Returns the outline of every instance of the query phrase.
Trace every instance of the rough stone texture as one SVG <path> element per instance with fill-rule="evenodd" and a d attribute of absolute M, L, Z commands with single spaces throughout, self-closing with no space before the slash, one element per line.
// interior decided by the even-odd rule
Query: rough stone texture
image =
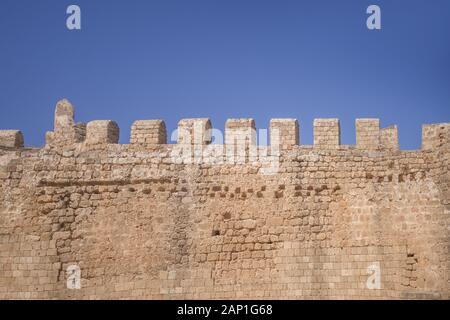
<path fill-rule="evenodd" d="M 247 144 L 256 145 L 256 132 L 255 121 L 252 119 L 228 119 L 225 126 L 225 144 L 238 144 L 242 142 L 246 142 Z"/>
<path fill-rule="evenodd" d="M 164 121 L 160 120 L 140 120 L 135 122 L 132 126 L 131 133 L 131 144 L 137 144 L 142 146 L 151 145 L 166 144 L 167 140 L 166 127 Z"/>
<path fill-rule="evenodd" d="M 270 137 L 271 145 L 278 146 L 283 149 L 288 149 L 294 146 L 299 144 L 299 127 L 297 119 L 272 119 L 270 122 Z"/>
<path fill-rule="evenodd" d="M 357 147 L 361 149 L 372 150 L 376 150 L 380 148 L 380 132 L 379 119 L 357 119 L 355 127 L 356 127 L 356 143 Z"/>
<path fill-rule="evenodd" d="M 86 134 L 86 124 L 82 123 L 75 124 L 74 119 L 74 109 L 71 103 L 68 100 L 64 99 L 57 103 L 55 111 L 54 128 L 54 132 L 46 132 L 46 144 L 49 146 L 63 146 L 69 144 L 81 142 L 85 140 Z"/>
<path fill-rule="evenodd" d="M 314 147 L 321 149 L 334 149 L 339 147 L 340 143 L 340 124 L 338 119 L 314 119 Z"/>
<path fill-rule="evenodd" d="M 225 126 L 225 138 L 226 154 L 229 162 L 240 164 L 255 161 L 257 157 L 257 134 L 254 119 L 240 118 L 242 119 L 227 119 Z"/>
<path fill-rule="evenodd" d="M 379 119 L 357 119 L 355 124 L 356 130 L 356 144 L 357 148 L 365 150 L 384 150 L 399 151 L 398 136 L 397 126 L 391 126 L 386 128 L 380 129 L 380 123 Z"/>
<path fill-rule="evenodd" d="M 111 122 L 88 127 L 88 141 L 102 142 L 95 148 L 86 141 L 49 145 L 41 149 L 0 147 L 0 299 L 97 299 L 128 298 L 142 299 L 225 298 L 322 299 L 450 298 L 450 242 L 450 156 L 448 124 L 424 127 L 424 149 L 415 151 L 367 150 L 338 144 L 338 123 L 334 121 L 315 121 L 316 146 L 294 146 L 281 152 L 277 174 L 262 174 L 262 164 L 258 161 L 237 164 L 185 163 L 172 161 L 171 154 L 178 145 L 163 144 L 147 151 L 136 145 L 109 144 L 118 137 Z M 227 121 L 227 137 L 243 126 L 246 140 L 255 121 Z M 81 271 L 81 289 L 67 289 L 67 268 Z M 381 285 L 378 289 L 369 289 L 367 282 L 372 266 L 379 266 Z M 207 157 L 226 158 L 225 154 Z M 90 131 L 98 128 L 99 136 Z"/>
<path fill-rule="evenodd" d="M 113 144 L 118 143 L 119 139 L 119 128 L 117 124 L 113 121 L 107 120 L 95 120 L 97 121 L 92 121 L 87 124 L 87 128 L 86 141 L 87 144 Z"/>
<path fill-rule="evenodd" d="M 210 120 L 206 118 L 197 118 L 193 119 L 184 119 L 179 121 L 178 126 L 178 144 L 197 145 L 206 145 L 211 143 L 211 130 L 212 128 Z"/>
<path fill-rule="evenodd" d="M 23 147 L 24 145 L 24 140 L 22 132 L 17 130 L 0 130 L 0 147 L 7 147 L 12 148 Z"/>
<path fill-rule="evenodd" d="M 394 125 L 380 130 L 380 148 L 386 150 L 395 151 L 399 151 L 398 132 L 397 126 Z"/>
<path fill-rule="evenodd" d="M 431 150 L 445 146 L 449 147 L 448 146 L 450 142 L 450 123 L 443 123 L 439 124 L 433 124 L 423 125 L 422 130 L 422 148 L 426 150 Z"/>

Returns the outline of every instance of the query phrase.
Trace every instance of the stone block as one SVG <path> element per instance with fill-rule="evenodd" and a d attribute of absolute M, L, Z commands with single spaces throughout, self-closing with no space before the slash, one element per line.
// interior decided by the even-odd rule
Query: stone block
<path fill-rule="evenodd" d="M 0 147 L 19 148 L 24 146 L 24 140 L 22 132 L 18 130 L 0 130 Z"/>
<path fill-rule="evenodd" d="M 380 124 L 379 119 L 357 119 L 355 124 L 356 128 L 356 145 L 358 149 L 371 150 L 378 150 L 380 147 Z"/>
<path fill-rule="evenodd" d="M 450 143 L 450 123 L 442 123 L 438 124 L 427 124 L 422 126 L 422 150 L 429 150 L 438 149 L 444 147 L 449 147 Z"/>
<path fill-rule="evenodd" d="M 299 125 L 297 119 L 271 119 L 270 124 L 270 142 L 271 146 L 278 146 L 282 149 L 287 149 L 299 144 Z"/>
<path fill-rule="evenodd" d="M 74 108 L 70 102 L 66 98 L 57 103 L 55 110 L 54 119 L 54 130 L 46 133 L 46 144 L 52 146 L 63 146 L 81 142 L 85 140 L 86 134 L 86 124 L 82 123 L 74 123 Z"/>
<path fill-rule="evenodd" d="M 118 143 L 119 137 L 119 128 L 117 124 L 113 121 L 109 120 L 95 120 L 97 121 L 92 121 L 87 124 L 87 128 L 86 143 L 89 144 L 114 144 Z"/>
<path fill-rule="evenodd" d="M 314 119 L 314 147 L 321 149 L 337 149 L 340 145 L 340 124 L 338 119 Z"/>
<path fill-rule="evenodd" d="M 195 118 L 191 119 L 184 119 L 179 121 L 178 126 L 178 137 L 177 144 L 200 145 L 206 145 L 211 143 L 211 134 L 212 126 L 210 120 L 206 118 Z"/>
<path fill-rule="evenodd" d="M 399 150 L 398 131 L 397 126 L 394 125 L 380 130 L 380 147 L 382 150 L 397 151 Z"/>
<path fill-rule="evenodd" d="M 167 138 L 165 122 L 162 120 L 140 120 L 134 122 L 132 126 L 131 133 L 131 144 L 150 145 L 167 144 Z"/>

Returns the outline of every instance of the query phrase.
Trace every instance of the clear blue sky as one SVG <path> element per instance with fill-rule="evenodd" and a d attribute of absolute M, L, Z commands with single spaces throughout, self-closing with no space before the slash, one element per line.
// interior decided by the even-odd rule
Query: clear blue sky
<path fill-rule="evenodd" d="M 215 128 L 223 129 L 227 117 L 254 117 L 258 128 L 267 128 L 270 118 L 294 117 L 300 120 L 301 143 L 312 144 L 312 123 L 314 118 L 338 117 L 341 121 L 343 145 L 355 143 L 354 120 L 359 117 L 380 117 L 382 126 L 398 124 L 400 143 L 403 150 L 420 148 L 422 123 L 450 122 L 450 0 L 251 0 L 70 0 L 34 0 L 0 0 L 0 129 L 22 129 L 27 145 L 43 145 L 45 132 L 52 129 L 55 103 L 65 96 L 75 105 L 77 121 L 85 122 L 98 119 L 110 119 L 119 122 L 122 143 L 128 143 L 131 123 L 138 119 L 164 119 L 170 132 L 181 118 L 210 117 Z M 80 5 L 82 12 L 82 31 L 69 31 L 66 27 L 66 7 L 71 4 Z M 366 27 L 366 8 L 371 4 L 380 5 L 382 12 L 382 31 L 369 31 Z"/>

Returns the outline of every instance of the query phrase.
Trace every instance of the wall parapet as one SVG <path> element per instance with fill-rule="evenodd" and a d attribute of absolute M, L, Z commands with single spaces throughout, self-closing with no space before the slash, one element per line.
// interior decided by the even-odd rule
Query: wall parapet
<path fill-rule="evenodd" d="M 119 128 L 116 122 L 109 120 L 96 120 L 88 123 L 86 127 L 86 144 L 114 144 L 118 143 L 119 139 Z"/>
<path fill-rule="evenodd" d="M 280 149 L 289 149 L 295 146 L 299 145 L 300 141 L 299 132 L 299 124 L 297 119 L 270 119 L 270 142 L 271 146 L 279 146 Z"/>
<path fill-rule="evenodd" d="M 373 151 L 380 150 L 396 151 L 399 149 L 398 142 L 398 132 L 396 126 L 391 126 L 386 128 L 380 129 L 380 120 L 372 118 L 364 118 L 362 119 L 356 119 L 355 125 L 356 129 L 356 146 L 358 149 L 369 150 Z"/>
<path fill-rule="evenodd" d="M 181 119 L 178 128 L 178 143 L 168 144 L 165 123 L 161 120 L 136 121 L 132 126 L 130 144 L 119 144 L 119 126 L 112 120 L 97 120 L 82 124 L 75 124 L 73 107 L 67 100 L 57 105 L 54 131 L 50 134 L 47 146 L 41 149 L 24 149 L 22 134 L 16 130 L 0 131 L 0 299 L 196 299 L 271 298 L 293 299 L 450 298 L 449 270 L 450 180 L 449 124 L 424 125 L 424 151 L 398 151 L 397 126 L 380 129 L 378 119 L 357 119 L 357 145 L 340 145 L 339 119 L 316 119 L 315 124 L 315 145 L 300 145 L 299 125 L 297 119 L 271 119 L 270 124 L 270 144 L 263 144 L 268 132 L 264 129 L 257 132 L 254 119 L 231 119 L 227 121 L 225 143 L 220 130 L 215 131 L 209 118 Z"/>
<path fill-rule="evenodd" d="M 178 135 L 177 142 L 178 144 L 197 145 L 207 145 L 211 143 L 211 132 L 212 126 L 210 120 L 206 118 L 196 118 L 192 119 L 183 119 L 179 121 L 178 126 Z"/>
<path fill-rule="evenodd" d="M 133 123 L 131 131 L 130 144 L 146 145 L 152 145 L 167 144 L 167 139 L 166 126 L 164 120 L 138 120 Z"/>
<path fill-rule="evenodd" d="M 450 146 L 450 123 L 441 123 L 437 124 L 426 124 L 422 126 L 422 150 L 432 150 Z"/>
<path fill-rule="evenodd" d="M 24 147 L 24 140 L 22 132 L 18 130 L 0 130 L 0 147 L 15 148 L 19 148 Z"/>
<path fill-rule="evenodd" d="M 265 145 L 266 138 L 261 133 L 268 135 L 265 130 L 260 131 L 258 135 L 254 119 L 230 119 L 226 121 L 224 134 L 213 128 L 211 121 L 207 118 L 180 119 L 176 133 L 169 136 L 176 137 L 176 144 L 184 146 L 193 146 L 197 148 L 211 144 L 222 144 L 229 153 L 242 149 L 248 154 L 251 150 Z M 380 129 L 380 120 L 375 118 L 363 118 L 355 120 L 356 145 L 350 146 L 341 144 L 341 131 L 339 119 L 332 118 L 324 119 L 314 119 L 313 149 L 318 151 L 354 148 L 361 151 L 394 152 L 399 151 L 398 129 L 395 125 Z M 99 147 L 119 143 L 119 126 L 113 120 L 95 120 L 88 123 L 75 123 L 74 119 L 75 115 L 74 107 L 66 98 L 57 103 L 55 110 L 54 127 L 52 131 L 46 133 L 46 147 L 60 149 L 79 144 Z M 300 144 L 299 120 L 291 118 L 276 118 L 270 120 L 269 129 L 270 146 L 275 153 L 281 150 L 290 150 L 296 147 L 308 147 Z M 164 120 L 136 120 L 131 127 L 130 144 L 142 147 L 153 147 L 167 144 L 168 134 Z M 427 151 L 437 150 L 450 147 L 450 123 L 439 123 L 422 125 L 422 150 Z M 0 130 L 0 147 L 7 148 L 24 148 L 24 135 L 18 130 Z"/>
<path fill-rule="evenodd" d="M 340 123 L 338 119 L 314 119 L 314 147 L 320 149 L 335 149 L 339 147 L 341 143 L 340 128 Z"/>
<path fill-rule="evenodd" d="M 47 132 L 46 137 L 46 144 L 50 146 L 63 146 L 69 144 L 79 143 L 84 141 L 86 136 L 86 124 L 82 123 L 75 124 L 74 119 L 75 114 L 74 109 L 72 105 L 67 99 L 63 99 L 58 102 L 55 109 L 54 126 L 54 130 L 51 132 Z"/>

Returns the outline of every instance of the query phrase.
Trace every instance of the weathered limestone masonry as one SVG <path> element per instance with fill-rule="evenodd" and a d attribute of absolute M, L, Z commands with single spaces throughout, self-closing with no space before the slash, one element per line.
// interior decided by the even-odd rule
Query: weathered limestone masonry
<path fill-rule="evenodd" d="M 98 121 L 76 125 L 72 105 L 65 99 L 57 104 L 54 131 L 46 134 L 46 146 L 40 149 L 25 148 L 20 131 L 0 131 L 0 299 L 27 298 L 58 299 L 135 298 L 139 299 L 220 298 L 324 299 L 347 298 L 449 299 L 450 291 L 450 124 L 423 125 L 423 149 L 415 151 L 398 150 L 397 127 L 380 129 L 378 119 L 359 119 L 356 123 L 356 146 L 341 145 L 338 119 L 319 119 L 314 122 L 314 146 L 299 145 L 299 123 L 294 119 L 273 119 L 270 124 L 271 147 L 256 146 L 255 123 L 252 119 L 232 119 L 226 123 L 225 145 L 211 144 L 211 122 L 207 119 L 191 119 L 179 121 L 178 144 L 167 144 L 165 123 L 159 120 L 139 121 L 133 124 L 130 145 L 118 145 L 119 129 L 114 121 Z M 265 174 L 263 160 L 248 157 L 253 147 L 270 155 L 279 154 L 276 174 Z M 66 269 L 77 265 L 81 271 L 81 289 L 68 289 Z M 246 155 L 229 162 L 233 152 L 242 147 Z M 380 282 L 370 280 L 378 274 Z"/>

